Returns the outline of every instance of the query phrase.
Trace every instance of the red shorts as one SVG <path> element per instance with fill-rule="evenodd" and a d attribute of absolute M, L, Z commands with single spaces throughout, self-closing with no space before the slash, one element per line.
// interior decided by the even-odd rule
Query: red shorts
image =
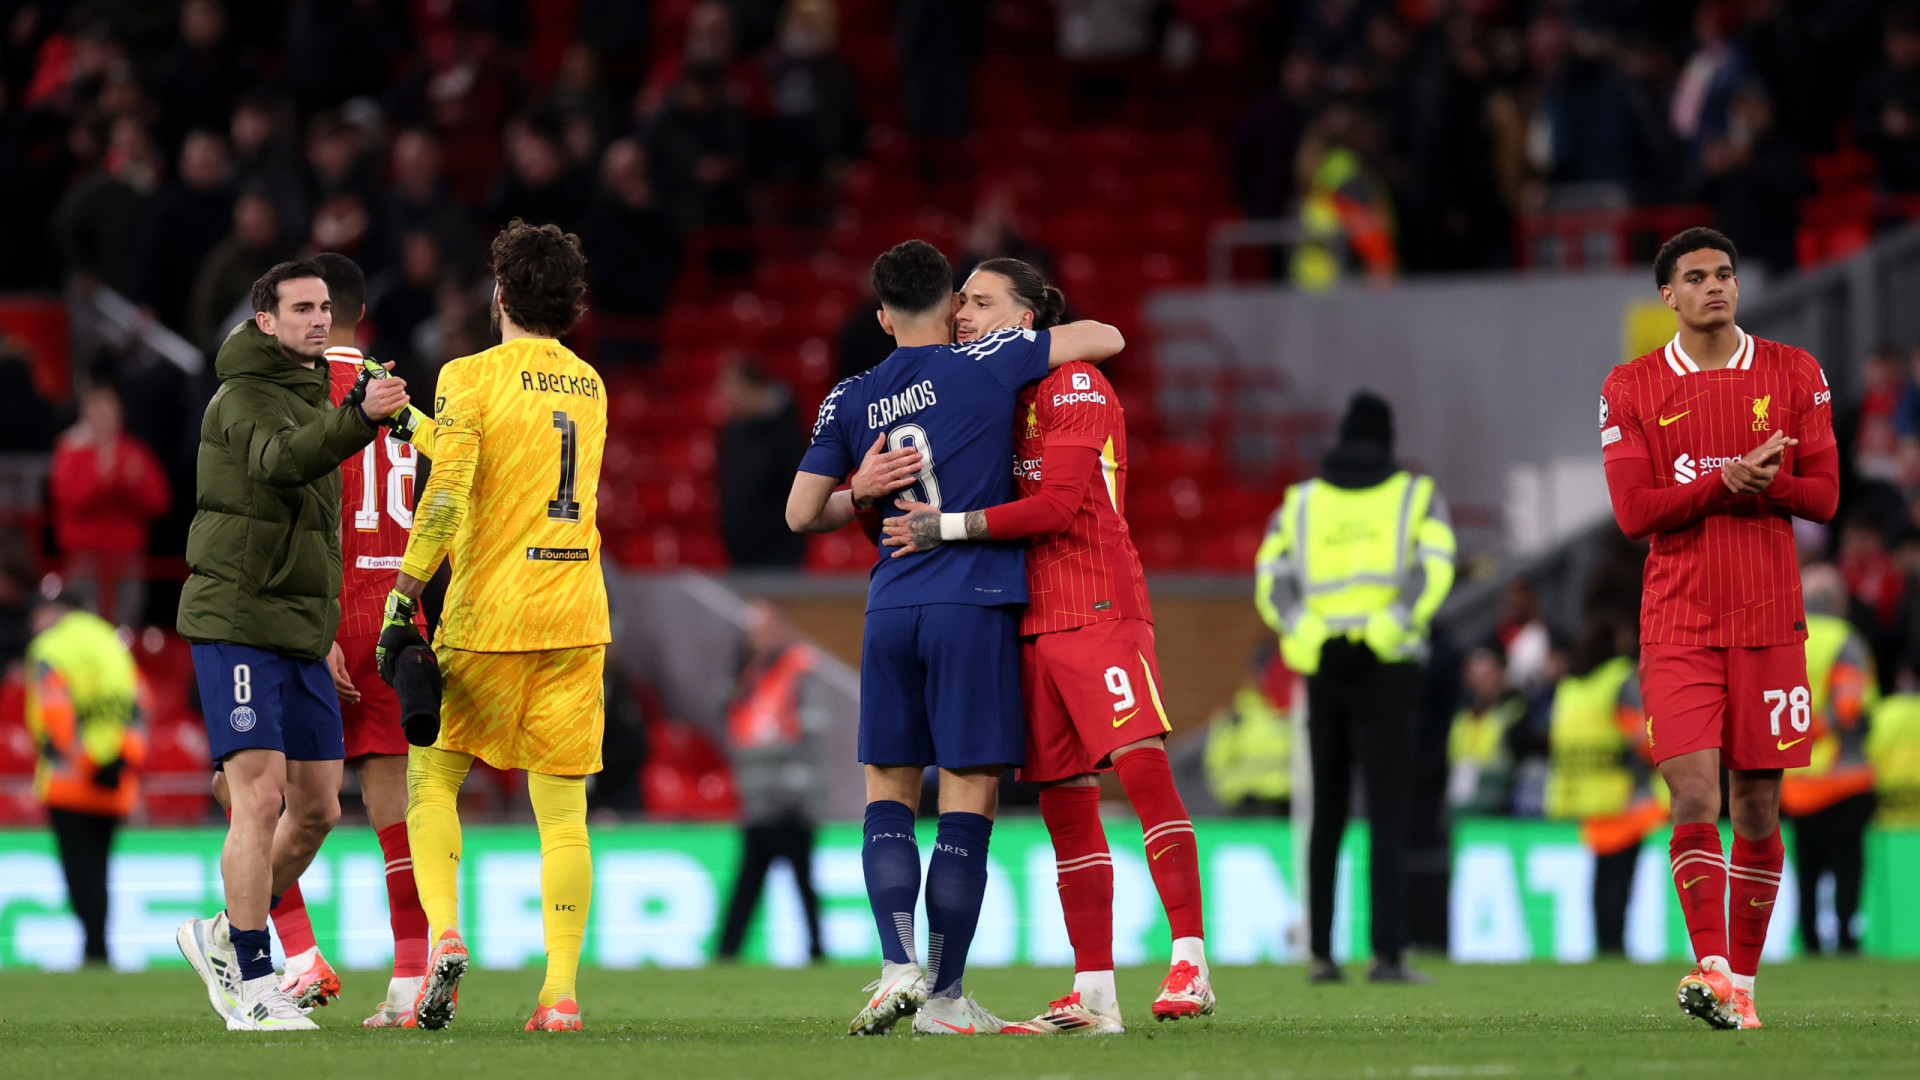
<path fill-rule="evenodd" d="M 1810 764 L 1812 716 L 1804 644 L 1749 648 L 1656 644 L 1643 646 L 1640 661 L 1641 684 L 1653 759 L 1658 762 L 1701 749 L 1720 748 L 1723 765 L 1731 769 L 1754 770 L 1802 767 Z"/>
<path fill-rule="evenodd" d="M 1115 749 L 1171 731 L 1158 691 L 1159 678 L 1152 625 L 1144 620 L 1118 619 L 1022 639 L 1022 682 L 1027 721 L 1026 762 L 1018 778 L 1042 783 L 1112 768 L 1109 756 Z"/>
<path fill-rule="evenodd" d="M 339 640 L 351 680 L 362 699 L 356 703 L 340 702 L 345 739 L 345 758 L 349 760 L 368 755 L 407 755 L 408 747 L 401 724 L 399 703 L 394 690 L 379 676 L 375 656 L 378 635 L 364 635 Z"/>

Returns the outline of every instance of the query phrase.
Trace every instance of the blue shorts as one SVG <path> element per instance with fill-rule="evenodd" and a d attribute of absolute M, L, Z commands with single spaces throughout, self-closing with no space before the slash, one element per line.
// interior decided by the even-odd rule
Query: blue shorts
<path fill-rule="evenodd" d="M 195 644 L 191 648 L 212 761 L 217 763 L 238 750 L 259 748 L 280 751 L 290 760 L 337 760 L 345 758 L 343 726 L 337 693 L 324 660 L 302 661 L 250 646 L 225 643 Z"/>
<path fill-rule="evenodd" d="M 930 604 L 867 612 L 862 652 L 859 760 L 872 765 L 933 765 L 950 769 L 999 764 L 1017 766 L 1024 763 L 1025 747 L 1018 636 L 1021 608 L 953 604 Z"/>

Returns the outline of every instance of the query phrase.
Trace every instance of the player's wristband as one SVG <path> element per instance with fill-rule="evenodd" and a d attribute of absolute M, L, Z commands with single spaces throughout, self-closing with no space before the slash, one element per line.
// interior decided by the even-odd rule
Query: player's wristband
<path fill-rule="evenodd" d="M 418 608 L 417 602 L 396 590 L 391 590 L 385 602 L 384 620 L 387 625 L 409 625 L 414 621 Z"/>
<path fill-rule="evenodd" d="M 942 542 L 964 541 L 968 539 L 968 533 L 966 523 L 966 515 L 962 513 L 942 513 L 940 520 L 940 533 Z"/>

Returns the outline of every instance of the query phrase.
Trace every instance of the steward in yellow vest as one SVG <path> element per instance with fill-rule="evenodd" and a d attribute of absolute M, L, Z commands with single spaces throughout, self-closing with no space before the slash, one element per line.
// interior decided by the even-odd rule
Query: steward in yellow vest
<path fill-rule="evenodd" d="M 1866 755 L 1874 771 L 1878 821 L 1885 825 L 1908 827 L 1920 826 L 1920 693 L 1904 692 L 1889 696 L 1875 709 L 1865 743 Z"/>
<path fill-rule="evenodd" d="M 1393 456 L 1393 415 L 1385 399 L 1364 391 L 1353 396 L 1341 425 L 1339 442 L 1321 462 L 1321 476 L 1289 487 L 1256 557 L 1256 607 L 1277 635 L 1286 666 L 1306 676 L 1308 747 L 1313 783 L 1311 798 L 1292 800 L 1297 828 L 1304 803 L 1310 803 L 1307 890 L 1312 978 L 1326 980 L 1340 977 L 1331 957 L 1332 902 L 1339 847 L 1348 812 L 1354 759 L 1360 762 L 1370 823 L 1371 930 L 1376 982 L 1415 979 L 1401 964 L 1408 926 L 1404 858 L 1412 772 L 1413 720 L 1429 624 L 1453 584 L 1455 541 L 1446 506 L 1431 478 L 1401 469 Z"/>
<path fill-rule="evenodd" d="M 1292 729 L 1289 718 L 1260 686 L 1250 683 L 1237 690 L 1230 704 L 1216 711 L 1209 722 L 1203 761 L 1211 791 L 1224 808 L 1235 813 L 1282 813 L 1291 794 Z"/>
<path fill-rule="evenodd" d="M 1447 800 L 1450 810 L 1466 814 L 1500 814 L 1508 810 L 1514 762 L 1508 739 L 1512 728 L 1526 717 L 1526 702 L 1507 686 L 1504 660 L 1497 648 L 1483 647 L 1468 655 L 1463 678 L 1470 702 L 1455 715 L 1449 732 L 1448 749 L 1449 778 Z"/>
<path fill-rule="evenodd" d="M 1802 949 L 1815 956 L 1824 951 L 1817 898 L 1821 879 L 1830 874 L 1837 935 L 1833 949 L 1844 956 L 1859 952 L 1853 924 L 1860 906 L 1865 864 L 1864 833 L 1874 814 L 1873 770 L 1867 759 L 1868 724 L 1881 702 L 1872 650 L 1864 636 L 1840 616 L 1847 604 L 1846 586 L 1836 567 L 1818 562 L 1802 569 L 1802 587 L 1808 634 L 1805 646 L 1811 703 L 1812 757 L 1808 767 L 1787 770 L 1782 780 L 1781 809 L 1794 831 Z"/>
<path fill-rule="evenodd" d="M 84 928 L 86 962 L 103 965 L 107 960 L 108 863 L 114 832 L 138 799 L 135 772 L 144 759 L 142 687 L 134 660 L 112 625 L 63 598 L 39 605 L 32 615 L 36 635 L 27 648 L 26 724 L 39 753 L 34 782 L 36 795 L 46 806 L 65 870 L 71 905 Z"/>

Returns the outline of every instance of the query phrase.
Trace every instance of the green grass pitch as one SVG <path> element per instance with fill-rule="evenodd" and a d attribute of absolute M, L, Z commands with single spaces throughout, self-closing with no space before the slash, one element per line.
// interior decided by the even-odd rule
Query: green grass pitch
<path fill-rule="evenodd" d="M 1300 967 L 1222 968 L 1215 972 L 1219 1016 L 1157 1025 L 1146 1010 L 1159 972 L 1136 968 L 1119 974 L 1130 1030 L 1124 1037 L 1070 1039 L 844 1037 L 845 1024 L 860 1003 L 868 968 L 588 971 L 579 984 L 588 1031 L 576 1036 L 521 1032 L 540 980 L 535 972 L 476 971 L 464 982 L 459 1017 L 449 1032 L 367 1031 L 356 1027 L 385 990 L 384 973 L 349 973 L 344 1000 L 316 1013 L 323 1032 L 276 1036 L 226 1032 L 208 1009 L 200 984 L 185 970 L 132 974 L 0 972 L 0 1076 L 160 1080 L 175 1077 L 247 1076 L 359 1080 L 430 1076 L 549 1077 L 555 1080 L 740 1077 L 810 1080 L 1031 1077 L 1053 1080 L 1148 1076 L 1157 1080 L 1495 1076 L 1827 1077 L 1920 1075 L 1920 965 L 1862 961 L 1812 961 L 1768 967 L 1759 981 L 1764 1031 L 1714 1032 L 1678 1013 L 1671 990 L 1681 972 L 1671 965 L 1463 966 L 1427 963 L 1436 982 L 1425 987 L 1308 986 Z M 1003 968 L 969 973 L 968 986 L 984 1004 L 1010 1019 L 1029 1016 L 1069 985 L 1067 972 Z"/>

